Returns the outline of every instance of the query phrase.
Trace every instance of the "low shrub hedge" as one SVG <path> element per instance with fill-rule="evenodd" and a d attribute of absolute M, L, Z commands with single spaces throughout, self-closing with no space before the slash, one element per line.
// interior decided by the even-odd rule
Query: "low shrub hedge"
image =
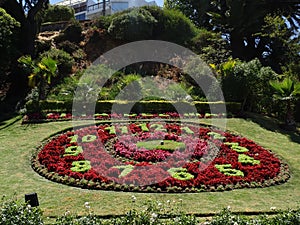
<path fill-rule="evenodd" d="M 124 101 L 109 100 L 105 101 L 99 101 L 96 103 L 95 112 L 98 113 L 111 113 L 112 107 L 116 109 L 116 113 L 154 113 L 158 113 L 175 112 L 179 109 L 186 113 L 192 112 L 192 109 L 196 109 L 198 113 L 204 113 L 211 112 L 211 109 L 220 106 L 224 104 L 223 102 L 197 102 L 199 101 L 191 102 L 187 102 L 179 101 L 181 102 L 169 101 L 148 101 L 132 102 Z M 51 112 L 55 111 L 60 112 L 71 112 L 72 110 L 73 102 L 51 101 L 40 101 L 40 110 L 42 111 Z M 225 102 L 227 113 L 236 114 L 240 112 L 241 104 L 236 102 Z M 27 112 L 35 112 L 33 105 L 27 104 Z M 127 112 L 129 107 L 130 111 L 131 112 Z M 88 107 L 88 104 L 85 105 Z"/>
<path fill-rule="evenodd" d="M 242 225 L 267 225 L 271 224 L 290 225 L 299 225 L 300 221 L 300 209 L 283 211 L 272 211 L 273 216 L 261 215 L 251 218 L 231 212 L 229 208 L 222 210 L 219 214 L 215 215 L 209 220 L 203 223 L 198 220 L 197 215 L 190 215 L 183 213 L 176 203 L 172 203 L 171 208 L 169 205 L 165 206 L 159 202 L 150 202 L 146 204 L 144 210 L 136 209 L 132 209 L 122 216 L 118 216 L 111 218 L 102 218 L 92 213 L 89 203 L 85 202 L 84 207 L 88 214 L 80 217 L 67 212 L 62 216 L 57 218 L 53 224 L 60 225 L 72 225 L 97 224 L 108 225 L 112 224 L 119 225 L 144 224 L 147 225 L 163 225 L 161 224 L 175 225 L 179 224 L 186 225 L 206 224 L 209 225 L 233 225 L 237 224 Z M 11 200 L 2 203 L 0 206 L 0 224 L 7 225 L 17 224 L 36 225 L 41 225 L 46 224 L 43 219 L 41 208 L 33 208 L 25 203 L 21 203 L 20 201 Z M 161 214 L 161 211 L 169 211 L 169 214 Z M 132 195 L 132 202 L 136 201 L 136 197 Z M 181 204 L 180 200 L 177 204 Z"/>

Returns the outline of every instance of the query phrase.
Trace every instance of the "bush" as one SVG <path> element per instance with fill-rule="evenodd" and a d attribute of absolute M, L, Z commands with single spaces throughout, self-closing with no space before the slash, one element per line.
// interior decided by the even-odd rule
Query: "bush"
<path fill-rule="evenodd" d="M 4 74 L 6 69 L 7 70 L 10 63 L 10 61 L 18 52 L 18 46 L 17 48 L 19 34 L 18 34 L 20 27 L 20 23 L 17 21 L 7 13 L 4 9 L 0 8 L 0 79 L 3 72 Z"/>
<path fill-rule="evenodd" d="M 66 52 L 71 55 L 77 50 L 80 48 L 75 44 L 69 41 L 70 40 L 65 40 L 67 41 L 64 41 L 58 44 L 58 49 L 60 49 Z"/>
<path fill-rule="evenodd" d="M 74 60 L 71 56 L 71 55 L 66 52 L 65 51 L 53 48 L 48 51 L 41 54 L 40 57 L 41 58 L 45 57 L 49 57 L 57 61 L 58 70 L 59 74 L 59 79 L 65 75 L 67 75 L 71 73 L 72 72 L 72 68 L 74 64 Z"/>
<path fill-rule="evenodd" d="M 101 16 L 95 19 L 93 23 L 93 25 L 97 27 L 98 28 L 106 30 L 108 30 L 109 27 L 111 23 L 113 18 L 117 16 L 115 15 L 110 15 L 106 16 Z"/>
<path fill-rule="evenodd" d="M 207 63 L 214 64 L 218 65 L 227 61 L 229 58 L 231 54 L 229 45 L 221 36 L 221 34 L 203 29 L 201 29 L 196 36 L 192 39 L 191 44 L 191 49 L 196 53 L 200 55 Z"/>
<path fill-rule="evenodd" d="M 273 108 L 276 108 L 274 104 L 272 104 L 272 90 L 269 84 L 269 80 L 274 80 L 276 77 L 276 73 L 269 67 L 263 67 L 257 58 L 249 62 L 243 62 L 231 60 L 221 65 L 220 71 L 221 75 L 221 80 L 224 96 L 227 101 L 241 102 L 243 111 L 244 110 L 260 112 L 272 112 Z"/>
<path fill-rule="evenodd" d="M 56 37 L 55 41 L 58 42 L 68 41 L 73 42 L 78 44 L 83 39 L 82 32 L 82 28 L 79 22 L 77 21 L 72 21 L 65 29 L 60 36 Z"/>
<path fill-rule="evenodd" d="M 185 45 L 189 43 L 193 37 L 195 37 L 198 31 L 195 25 L 182 13 L 180 11 L 167 9 L 162 9 L 158 7 L 153 7 L 147 6 L 143 8 L 152 14 L 151 15 L 155 18 L 156 22 L 153 27 L 153 38 L 159 40 L 163 40 L 176 43 L 178 44 Z"/>
<path fill-rule="evenodd" d="M 70 7 L 61 5 L 50 5 L 48 9 L 45 12 L 43 16 L 42 21 L 43 23 L 50 22 L 69 21 L 73 19 L 75 19 L 74 13 L 75 13 L 74 9 Z"/>
<path fill-rule="evenodd" d="M 117 39 L 129 41 L 134 41 L 147 39 L 151 39 L 152 35 L 153 29 L 154 24 L 157 23 L 156 19 L 146 10 L 142 8 L 134 8 L 124 12 L 113 18 L 111 23 L 107 31 Z"/>
<path fill-rule="evenodd" d="M 29 205 L 25 203 L 21 203 L 20 201 L 12 200 L 6 201 L 4 202 L 2 198 L 1 210 L 0 215 L 0 224 L 5 225 L 11 225 L 15 224 L 22 225 L 40 225 L 44 224 L 43 220 L 42 219 L 42 213 L 40 209 L 38 207 L 34 207 L 34 208 Z"/>

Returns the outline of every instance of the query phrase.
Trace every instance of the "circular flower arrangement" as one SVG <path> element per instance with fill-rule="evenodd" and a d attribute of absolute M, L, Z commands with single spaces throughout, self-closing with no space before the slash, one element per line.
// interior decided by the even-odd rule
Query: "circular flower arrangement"
<path fill-rule="evenodd" d="M 32 160 L 32 166 L 36 171 L 50 180 L 84 188 L 112 190 L 138 191 L 175 192 L 221 191 L 249 187 L 264 187 L 285 182 L 289 177 L 288 166 L 280 161 L 272 152 L 267 150 L 250 140 L 239 136 L 191 123 L 167 122 L 146 122 L 125 123 L 103 124 L 83 128 L 58 135 L 50 140 L 36 152 Z"/>

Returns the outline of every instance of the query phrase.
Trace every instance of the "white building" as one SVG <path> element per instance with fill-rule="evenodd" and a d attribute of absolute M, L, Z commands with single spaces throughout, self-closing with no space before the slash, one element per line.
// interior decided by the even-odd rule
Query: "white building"
<path fill-rule="evenodd" d="M 103 0 L 64 0 L 55 4 L 58 5 L 65 5 L 74 8 L 75 12 L 75 18 L 78 20 L 82 20 L 91 19 L 96 16 L 103 15 L 108 15 L 124 10 L 129 9 L 127 8 L 146 6 L 155 6 L 157 5 L 155 1 L 153 0 L 149 2 L 145 0 L 105 0 L 105 2 L 103 5 Z"/>

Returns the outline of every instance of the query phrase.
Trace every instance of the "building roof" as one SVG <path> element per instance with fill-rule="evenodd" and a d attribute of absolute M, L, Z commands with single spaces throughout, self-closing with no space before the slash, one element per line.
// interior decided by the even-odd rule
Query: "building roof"
<path fill-rule="evenodd" d="M 83 3 L 86 3 L 86 0 L 63 0 L 61 1 L 56 3 L 55 5 L 61 5 L 70 6 Z"/>

